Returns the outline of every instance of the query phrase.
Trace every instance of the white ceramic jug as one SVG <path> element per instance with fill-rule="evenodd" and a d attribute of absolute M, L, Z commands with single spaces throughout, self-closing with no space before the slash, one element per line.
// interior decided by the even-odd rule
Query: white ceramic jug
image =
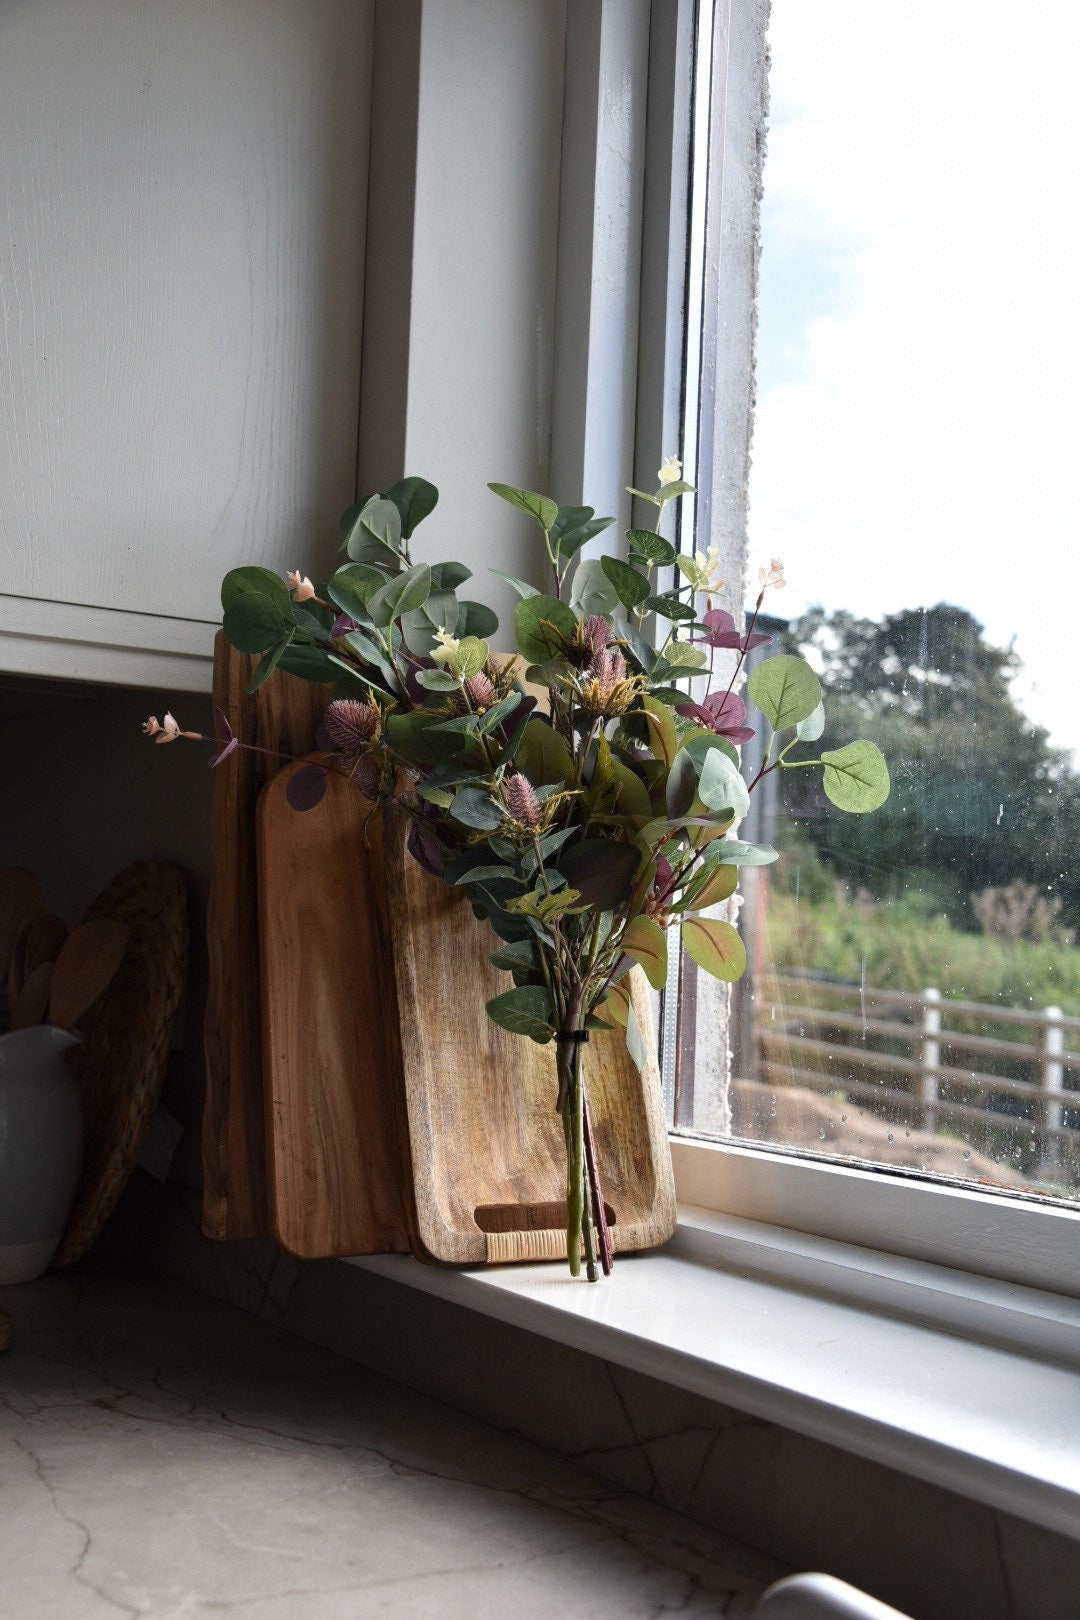
<path fill-rule="evenodd" d="M 76 1193 L 83 1155 L 83 1108 L 79 1084 L 66 1063 L 66 1052 L 80 1041 L 74 1032 L 50 1025 L 36 1025 L 0 1036 L 0 1285 L 32 1280 L 46 1269 L 59 1244 Z"/>

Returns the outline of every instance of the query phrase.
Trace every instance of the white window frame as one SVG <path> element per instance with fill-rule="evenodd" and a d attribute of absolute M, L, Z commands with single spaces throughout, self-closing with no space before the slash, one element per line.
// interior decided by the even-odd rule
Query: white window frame
<path fill-rule="evenodd" d="M 696 91 L 709 94 L 709 167 L 693 184 L 700 265 L 686 263 L 686 211 L 671 201 L 664 322 L 656 319 L 656 263 L 643 266 L 642 327 L 666 332 L 663 387 L 657 387 L 656 355 L 642 340 L 639 402 L 648 389 L 664 402 L 661 416 L 639 407 L 637 433 L 640 462 L 671 440 L 672 412 L 685 375 L 688 379 L 683 441 L 691 477 L 698 485 L 694 528 L 719 544 L 739 593 L 746 564 L 746 475 L 751 431 L 760 141 L 762 37 L 768 11 L 764 0 L 700 0 L 697 25 Z M 726 1215 L 1080 1298 L 1080 1210 L 1032 1195 L 989 1192 L 941 1178 L 772 1148 L 766 1145 L 673 1131 L 671 1141 L 679 1203 Z M 680 67 L 668 80 L 676 94 L 676 107 L 659 119 L 650 83 L 648 165 L 666 166 L 674 196 L 685 170 L 689 114 L 678 110 L 678 85 L 686 85 L 686 31 L 696 23 L 691 0 L 671 0 L 670 6 L 655 5 L 653 17 L 667 28 Z M 695 324 L 694 297 L 700 296 L 701 347 L 686 363 L 671 335 L 684 322 Z M 678 990 L 677 962 L 668 989 Z M 670 1070 L 671 1022 L 665 1043 Z"/>

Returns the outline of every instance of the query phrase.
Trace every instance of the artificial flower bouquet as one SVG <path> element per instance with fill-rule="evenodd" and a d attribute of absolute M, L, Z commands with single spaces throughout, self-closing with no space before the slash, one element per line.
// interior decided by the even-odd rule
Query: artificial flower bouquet
<path fill-rule="evenodd" d="M 717 553 L 681 555 L 659 531 L 670 502 L 693 492 L 670 457 L 654 493 L 630 492 L 656 509 L 656 528 L 627 530 L 625 559 L 583 552 L 615 520 L 501 483 L 488 488 L 537 524 L 549 571 L 547 590 L 502 574 L 515 591 L 514 655 L 491 650 L 499 621 L 485 604 L 459 595 L 471 573 L 461 562 L 413 560 L 416 530 L 439 500 L 434 485 L 413 476 L 353 507 L 342 520 L 344 563 L 325 584 L 256 567 L 235 568 L 222 582 L 223 630 L 238 651 L 262 655 L 250 685 L 255 689 L 279 670 L 316 682 L 339 682 L 318 734 L 319 757 L 294 774 L 288 794 L 297 812 L 317 805 L 330 771 L 346 774 L 366 798 L 408 818 L 407 848 L 432 877 L 459 888 L 494 933 L 491 962 L 509 976 L 508 989 L 487 1002 L 487 1015 L 507 1031 L 557 1048 L 557 1096 L 566 1142 L 566 1252 L 571 1274 L 610 1272 L 612 1256 L 582 1060 L 590 1030 L 621 1024 L 636 1063 L 644 1056 L 625 977 L 636 962 L 657 990 L 666 983 L 668 926 L 678 918 L 680 940 L 701 970 L 729 982 L 742 975 L 747 957 L 735 926 L 716 912 L 735 892 L 739 866 L 771 863 L 777 851 L 730 836 L 761 780 L 776 769 L 821 768 L 826 796 L 842 810 L 863 814 L 882 804 L 890 791 L 886 761 L 869 740 L 808 756 L 824 725 L 820 685 L 810 665 L 795 655 L 770 656 L 754 666 L 745 691 L 770 730 L 762 764 L 748 783 L 737 747 L 754 735 L 739 686 L 747 653 L 770 639 L 754 628 L 767 591 L 784 583 L 778 562 L 760 571 L 757 601 L 745 631 L 714 600 Z M 183 737 L 216 743 L 215 766 L 244 744 L 218 710 L 214 740 L 183 731 L 171 715 L 144 727 L 160 743 Z"/>

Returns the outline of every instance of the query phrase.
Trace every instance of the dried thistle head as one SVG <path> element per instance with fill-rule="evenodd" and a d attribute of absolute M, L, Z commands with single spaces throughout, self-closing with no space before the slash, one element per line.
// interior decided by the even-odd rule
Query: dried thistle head
<path fill-rule="evenodd" d="M 476 675 L 467 678 L 464 682 L 464 692 L 471 710 L 476 713 L 483 713 L 496 704 L 498 700 L 496 688 L 489 673 L 485 669 Z"/>
<path fill-rule="evenodd" d="M 626 713 L 633 703 L 641 685 L 639 677 L 628 675 L 625 660 L 618 648 L 598 651 L 593 654 L 579 690 L 582 706 L 596 716 L 613 717 Z"/>
<path fill-rule="evenodd" d="M 578 621 L 573 637 L 564 644 L 565 656 L 579 668 L 585 668 L 596 653 L 606 650 L 611 639 L 611 625 L 604 615 L 591 615 Z"/>
<path fill-rule="evenodd" d="M 320 730 L 321 740 L 325 740 L 330 750 L 352 754 L 366 751 L 379 739 L 382 727 L 382 715 L 377 705 L 352 699 L 338 699 L 331 703 L 325 712 Z"/>
<path fill-rule="evenodd" d="M 532 783 L 525 774 L 519 772 L 510 777 L 503 785 L 503 796 L 508 818 L 518 827 L 532 833 L 540 829 L 543 818 L 543 812 Z"/>

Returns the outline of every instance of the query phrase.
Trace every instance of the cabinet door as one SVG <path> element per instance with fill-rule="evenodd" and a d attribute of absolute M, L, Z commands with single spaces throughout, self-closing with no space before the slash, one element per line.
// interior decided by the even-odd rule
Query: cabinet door
<path fill-rule="evenodd" d="M 25 0 L 0 7 L 0 567 L 0 628 L 40 641 L 49 636 L 49 602 L 102 611 L 114 627 L 135 614 L 145 629 L 156 620 L 215 621 L 221 573 L 243 561 L 308 571 L 334 555 L 337 518 L 354 497 L 363 272 L 372 12 L 364 0 Z"/>

